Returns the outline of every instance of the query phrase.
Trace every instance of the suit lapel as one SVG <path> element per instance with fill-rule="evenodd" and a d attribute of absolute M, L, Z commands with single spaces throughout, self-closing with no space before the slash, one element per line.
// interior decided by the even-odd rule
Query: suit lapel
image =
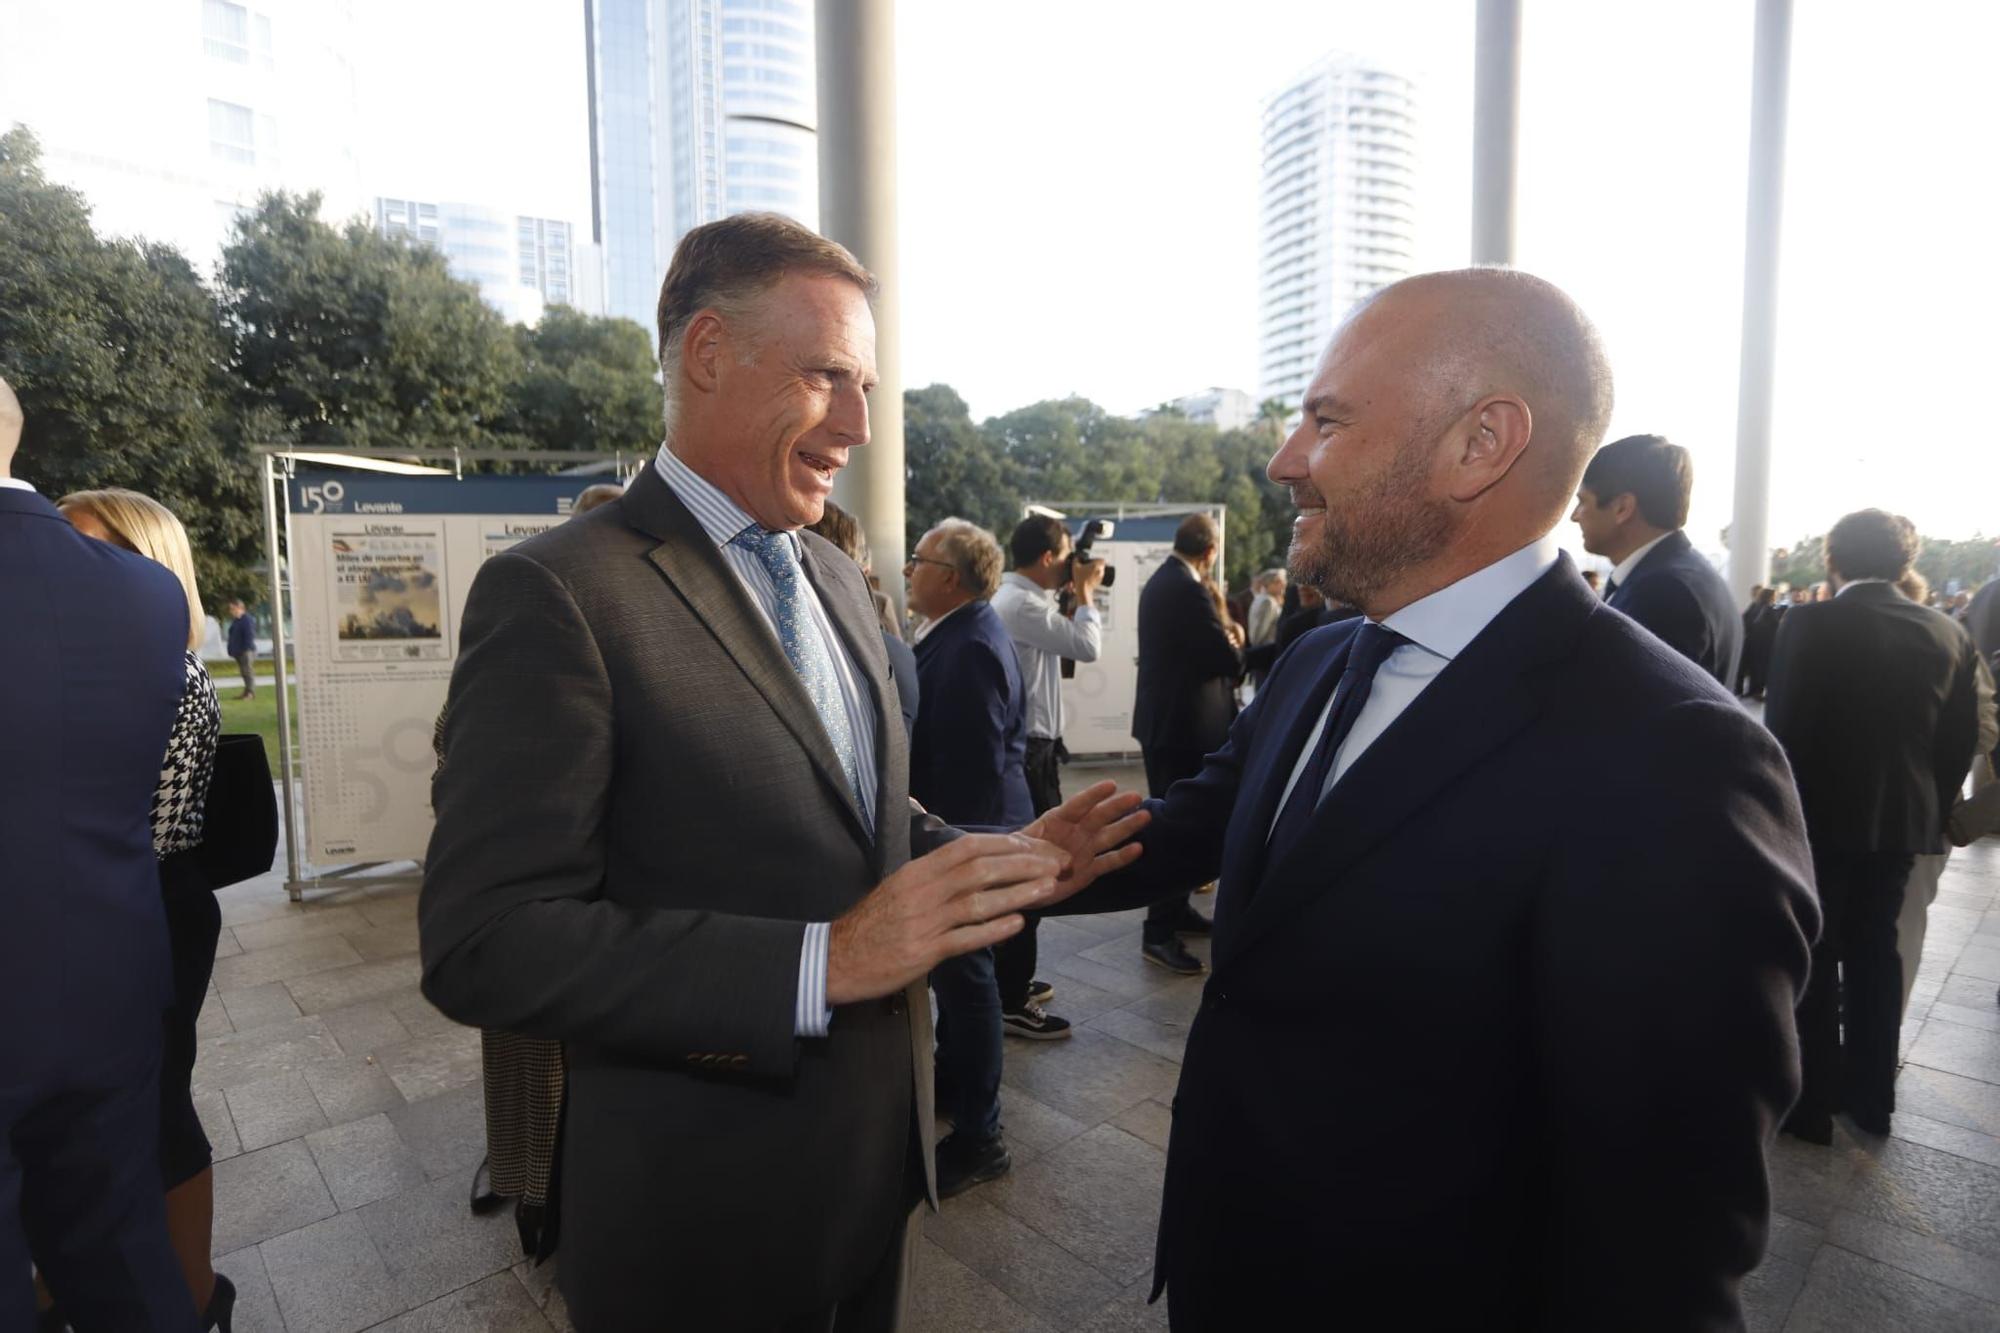
<path fill-rule="evenodd" d="M 1567 655 L 1596 601 L 1565 558 L 1497 616 L 1340 778 L 1319 808 L 1308 831 L 1280 862 L 1265 867 L 1259 888 L 1226 938 L 1217 940 L 1217 966 L 1249 946 L 1299 907 L 1338 889 L 1351 867 L 1474 765 L 1525 727 L 1540 711 L 1539 667 Z M 1257 828 L 1245 828 L 1243 836 L 1258 837 Z"/>
<path fill-rule="evenodd" d="M 838 794 L 856 835 L 868 837 L 838 760 L 802 681 L 784 654 L 773 632 L 702 526 L 649 466 L 643 469 L 621 500 L 628 522 L 661 542 L 647 557 L 702 622 L 799 743 L 820 775 Z"/>
<path fill-rule="evenodd" d="M 1215 907 L 1217 950 L 1227 949 L 1221 941 L 1242 915 L 1263 874 L 1265 845 L 1287 782 L 1341 674 L 1358 621 L 1339 635 L 1324 636 L 1329 646 L 1319 652 L 1314 660 L 1297 663 L 1297 677 L 1304 687 L 1294 690 L 1289 679 L 1270 680 L 1260 700 L 1273 721 L 1285 719 L 1279 744 L 1256 755 L 1246 773 L 1225 845 L 1221 885 Z"/>

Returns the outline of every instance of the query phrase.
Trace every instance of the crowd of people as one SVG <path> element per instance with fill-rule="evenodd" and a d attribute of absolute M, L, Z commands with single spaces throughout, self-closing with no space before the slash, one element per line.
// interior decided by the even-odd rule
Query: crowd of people
<path fill-rule="evenodd" d="M 1745 612 L 1687 538 L 1690 456 L 1656 434 L 1604 443 L 1613 377 L 1591 322 L 1565 293 L 1523 272 L 1479 269 L 1409 278 L 1364 303 L 1335 334 L 1269 471 L 1299 511 L 1288 557 L 1232 600 L 1217 580 L 1218 526 L 1191 514 L 1140 593 L 1134 730 L 1148 793 L 1093 782 L 1065 797 L 1063 664 L 1103 654 L 1102 571 L 1054 517 L 1026 517 L 1005 540 L 956 518 L 920 534 L 902 567 L 913 632 L 880 587 L 859 525 L 829 500 L 835 475 L 869 439 L 874 279 L 842 248 L 783 218 L 749 213 L 691 230 L 676 252 L 658 303 L 666 440 L 627 487 L 597 487 L 573 520 L 485 561 L 472 585 L 437 741 L 433 832 L 419 909 L 424 993 L 485 1036 L 491 1199 L 516 1196 L 531 1253 L 560 1249 L 558 1280 L 577 1328 L 895 1329 L 906 1316 L 917 1211 L 1010 1170 L 1000 1087 L 1008 1040 L 1060 1041 L 1073 1031 L 1038 968 L 1037 926 L 1049 916 L 1144 909 L 1143 963 L 1205 981 L 1176 1096 L 1152 1284 L 1178 1330 L 1272 1327 L 1315 1309 L 1361 1326 L 1720 1329 L 1740 1324 L 1739 1285 L 1765 1251 L 1771 1136 L 1889 1131 L 1900 1024 L 1943 857 L 2000 824 L 1993 773 L 1999 580 L 1948 614 L 1926 606 L 1908 520 L 1863 509 L 1832 527 L 1824 596 L 1761 590 Z M 21 1311 L 31 1260 L 52 1320 L 84 1329 L 229 1327 L 234 1288 L 209 1267 L 210 1154 L 189 1096 L 194 1028 L 219 930 L 209 845 L 232 842 L 207 796 L 220 727 L 186 533 L 160 505 L 116 490 L 46 500 L 7 477 L 21 416 L 0 384 L 0 596 L 9 621 L 50 631 L 9 637 L 0 862 L 7 869 L 1 1245 Z M 1609 575 L 1588 580 L 1554 538 L 1566 513 Z M 229 651 L 253 691 L 253 629 L 232 602 Z"/>

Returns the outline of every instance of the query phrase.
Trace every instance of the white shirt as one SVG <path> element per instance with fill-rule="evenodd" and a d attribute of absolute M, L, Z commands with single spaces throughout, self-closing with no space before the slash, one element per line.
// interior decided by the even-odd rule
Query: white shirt
<path fill-rule="evenodd" d="M 33 485 L 23 480 L 6 477 L 0 477 L 0 488 L 7 488 L 24 490 L 32 493 L 36 490 Z"/>
<path fill-rule="evenodd" d="M 1551 534 L 1400 610 L 1379 623 L 1411 640 L 1390 652 L 1375 676 L 1370 693 L 1336 756 L 1320 799 L 1426 688 L 1514 599 L 1556 564 L 1560 548 Z M 1295 765 L 1276 810 L 1281 813 L 1326 728 L 1335 701 L 1331 694 Z"/>
<path fill-rule="evenodd" d="M 1053 592 L 1042 588 L 1017 571 L 1006 573 L 991 603 L 1015 645 L 1026 693 L 1026 728 L 1028 737 L 1051 740 L 1061 739 L 1065 720 L 1061 688 L 1061 659 L 1066 657 L 1079 662 L 1095 662 L 1101 653 L 1101 618 L 1094 606 L 1081 605 L 1073 618 L 1062 616 Z"/>
<path fill-rule="evenodd" d="M 1860 578 L 1856 579 L 1843 581 L 1842 586 L 1836 591 L 1835 596 L 1844 595 L 1849 589 L 1866 584 L 1878 584 L 1891 582 L 1882 578 Z"/>
<path fill-rule="evenodd" d="M 1673 534 L 1668 532 L 1646 543 L 1632 552 L 1612 570 L 1608 583 L 1608 589 L 1623 585 L 1636 567 L 1657 545 Z"/>
<path fill-rule="evenodd" d="M 1259 592 L 1253 600 L 1248 611 L 1247 644 L 1251 647 L 1261 647 L 1273 641 L 1278 621 L 1282 610 L 1281 603 L 1267 593 Z"/>

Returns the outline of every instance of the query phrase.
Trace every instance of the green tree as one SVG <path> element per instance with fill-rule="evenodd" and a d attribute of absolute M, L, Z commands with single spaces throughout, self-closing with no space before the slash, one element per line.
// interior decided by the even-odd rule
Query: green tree
<path fill-rule="evenodd" d="M 1005 537 L 1019 514 L 1022 494 L 1005 461 L 971 419 L 965 401 L 947 385 L 939 384 L 904 392 L 904 416 L 907 528 L 912 542 L 940 520 L 954 515 L 977 523 Z M 886 573 L 905 553 L 875 553 L 877 569 Z"/>
<path fill-rule="evenodd" d="M 231 595 L 254 595 L 258 584 L 250 569 L 261 555 L 262 510 L 255 465 L 229 412 L 228 343 L 215 303 L 185 259 L 169 246 L 96 237 L 87 205 L 78 193 L 45 180 L 33 134 L 18 126 L 0 137 L 0 369 L 22 400 L 26 422 L 18 464 L 20 475 L 52 498 L 73 490 L 117 486 L 145 492 L 172 509 L 189 530 L 204 596 L 213 609 Z"/>
<path fill-rule="evenodd" d="M 503 319 L 482 301 L 474 285 L 452 277 L 437 251 L 378 235 L 359 218 L 338 229 L 319 219 L 320 195 L 266 194 L 255 210 L 238 221 L 219 270 L 223 303 L 233 327 L 242 408 L 273 413 L 289 442 L 359 446 L 489 447 L 524 443 L 504 430 L 510 407 L 509 389 L 520 377 L 521 355 Z"/>
<path fill-rule="evenodd" d="M 595 317 L 561 305 L 549 307 L 537 326 L 514 328 L 521 369 L 512 389 L 507 429 L 539 449 L 642 453 L 655 447 L 661 434 L 661 392 L 647 332 L 628 319 Z"/>

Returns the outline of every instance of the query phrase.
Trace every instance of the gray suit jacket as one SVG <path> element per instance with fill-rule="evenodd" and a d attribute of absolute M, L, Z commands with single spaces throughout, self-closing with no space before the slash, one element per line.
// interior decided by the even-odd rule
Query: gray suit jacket
<path fill-rule="evenodd" d="M 804 532 L 805 570 L 873 693 L 878 725 L 878 827 L 865 829 L 805 689 L 754 604 L 694 518 L 649 466 L 622 498 L 487 561 L 469 594 L 445 718 L 420 919 L 425 994 L 457 1021 L 563 1041 L 572 1071 L 562 1164 L 562 1289 L 581 1328 L 754 1324 L 833 1304 L 865 1278 L 932 1173 L 931 1021 L 922 982 L 891 999 L 841 1007 L 822 1041 L 793 1036 L 804 923 L 838 918 L 888 873 L 955 835 L 908 801 L 906 738 L 877 620 L 859 569 L 824 540 Z"/>

